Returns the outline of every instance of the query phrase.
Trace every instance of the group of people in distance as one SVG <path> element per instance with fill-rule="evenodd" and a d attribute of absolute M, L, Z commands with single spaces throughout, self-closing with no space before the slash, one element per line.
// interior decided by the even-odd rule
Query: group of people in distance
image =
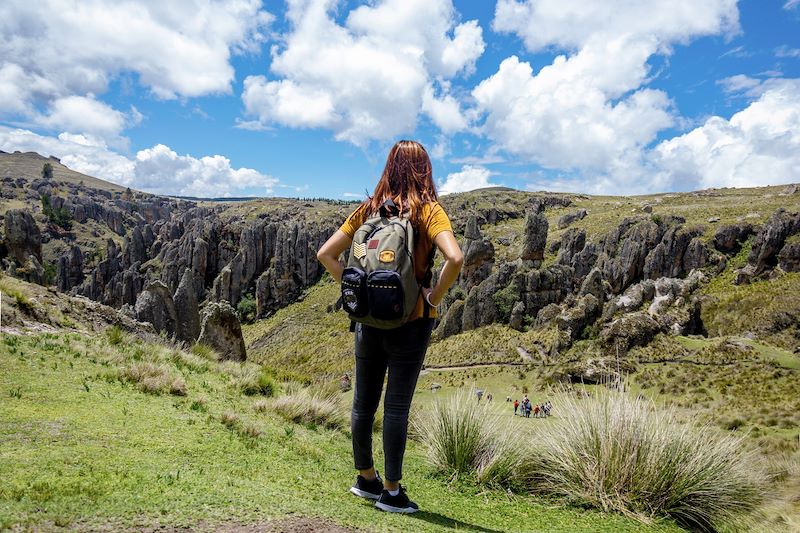
<path fill-rule="evenodd" d="M 532 413 L 535 418 L 543 418 L 550 415 L 552 408 L 552 404 L 549 400 L 540 404 L 532 405 L 526 393 L 521 402 L 516 399 L 513 400 L 514 416 L 517 416 L 518 410 L 521 417 L 530 418 Z"/>

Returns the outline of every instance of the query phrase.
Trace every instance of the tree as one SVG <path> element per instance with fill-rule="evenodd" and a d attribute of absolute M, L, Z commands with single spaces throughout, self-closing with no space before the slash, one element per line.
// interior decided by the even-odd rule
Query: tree
<path fill-rule="evenodd" d="M 41 173 L 42 178 L 46 180 L 49 180 L 53 178 L 53 170 L 52 166 L 49 162 L 45 162 L 43 165 Z"/>

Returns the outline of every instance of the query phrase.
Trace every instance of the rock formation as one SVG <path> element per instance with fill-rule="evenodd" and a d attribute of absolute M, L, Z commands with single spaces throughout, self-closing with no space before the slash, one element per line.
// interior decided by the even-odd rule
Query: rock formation
<path fill-rule="evenodd" d="M 136 300 L 135 307 L 136 319 L 142 322 L 150 322 L 158 333 L 164 332 L 170 337 L 176 334 L 178 320 L 175 305 L 170 290 L 166 285 L 159 281 L 152 281 L 146 285 Z"/>
<path fill-rule="evenodd" d="M 240 323 L 235 311 L 227 302 L 212 302 L 207 305 L 203 313 L 202 324 L 198 342 L 212 347 L 225 360 L 242 361 L 246 360 L 246 351 Z"/>
<path fill-rule="evenodd" d="M 193 275 L 191 269 L 186 268 L 173 298 L 177 316 L 176 338 L 181 341 L 192 343 L 197 339 L 200 333 L 200 321 L 198 303 L 195 290 L 193 284 Z"/>

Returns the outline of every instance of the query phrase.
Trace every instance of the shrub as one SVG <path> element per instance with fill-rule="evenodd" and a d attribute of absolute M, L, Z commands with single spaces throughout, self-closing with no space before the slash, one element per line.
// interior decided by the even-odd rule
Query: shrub
<path fill-rule="evenodd" d="M 558 419 L 540 425 L 521 471 L 533 491 L 560 496 L 607 511 L 614 510 L 640 516 L 667 516 L 692 529 L 707 531 L 715 530 L 722 524 L 754 509 L 762 500 L 766 487 L 764 470 L 755 453 L 745 447 L 743 438 L 720 434 L 712 428 L 681 424 L 674 410 L 655 410 L 651 402 L 602 388 L 586 400 L 563 394 L 553 400 Z"/>
<path fill-rule="evenodd" d="M 462 392 L 448 399 L 435 402 L 427 412 L 413 419 L 413 430 L 426 448 L 428 459 L 434 467 L 440 471 L 456 475 L 476 473 L 480 482 L 494 482 L 505 485 L 511 484 L 522 460 L 522 456 L 512 444 L 512 438 L 517 438 L 517 432 L 510 427 L 508 419 L 504 421 L 488 410 L 486 404 L 480 405 L 473 400 L 474 394 Z"/>
<path fill-rule="evenodd" d="M 311 391 L 306 388 L 279 398 L 274 401 L 273 408 L 277 414 L 289 421 L 297 423 L 318 425 L 336 429 L 343 429 L 349 426 L 349 418 L 340 396 L 322 393 L 318 391 Z"/>
<path fill-rule="evenodd" d="M 246 293 L 238 303 L 236 307 L 239 317 L 242 322 L 251 322 L 254 320 L 257 308 L 255 299 L 251 293 Z"/>

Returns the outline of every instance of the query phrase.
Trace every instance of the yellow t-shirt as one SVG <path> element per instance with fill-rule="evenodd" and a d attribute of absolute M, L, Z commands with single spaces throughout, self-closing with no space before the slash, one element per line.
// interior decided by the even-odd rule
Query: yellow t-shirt
<path fill-rule="evenodd" d="M 434 245 L 433 242 L 437 235 L 443 231 L 453 231 L 449 218 L 442 207 L 438 202 L 423 203 L 421 217 L 421 228 L 416 228 L 416 239 L 414 255 L 415 274 L 419 283 L 423 282 L 427 271 L 429 254 Z M 350 214 L 339 229 L 352 239 L 355 233 L 368 217 L 360 205 L 354 212 Z M 424 313 L 424 301 L 421 293 L 415 308 L 409 317 L 409 321 L 422 317 Z M 429 310 L 429 316 L 433 318 L 438 316 L 435 307 Z"/>

